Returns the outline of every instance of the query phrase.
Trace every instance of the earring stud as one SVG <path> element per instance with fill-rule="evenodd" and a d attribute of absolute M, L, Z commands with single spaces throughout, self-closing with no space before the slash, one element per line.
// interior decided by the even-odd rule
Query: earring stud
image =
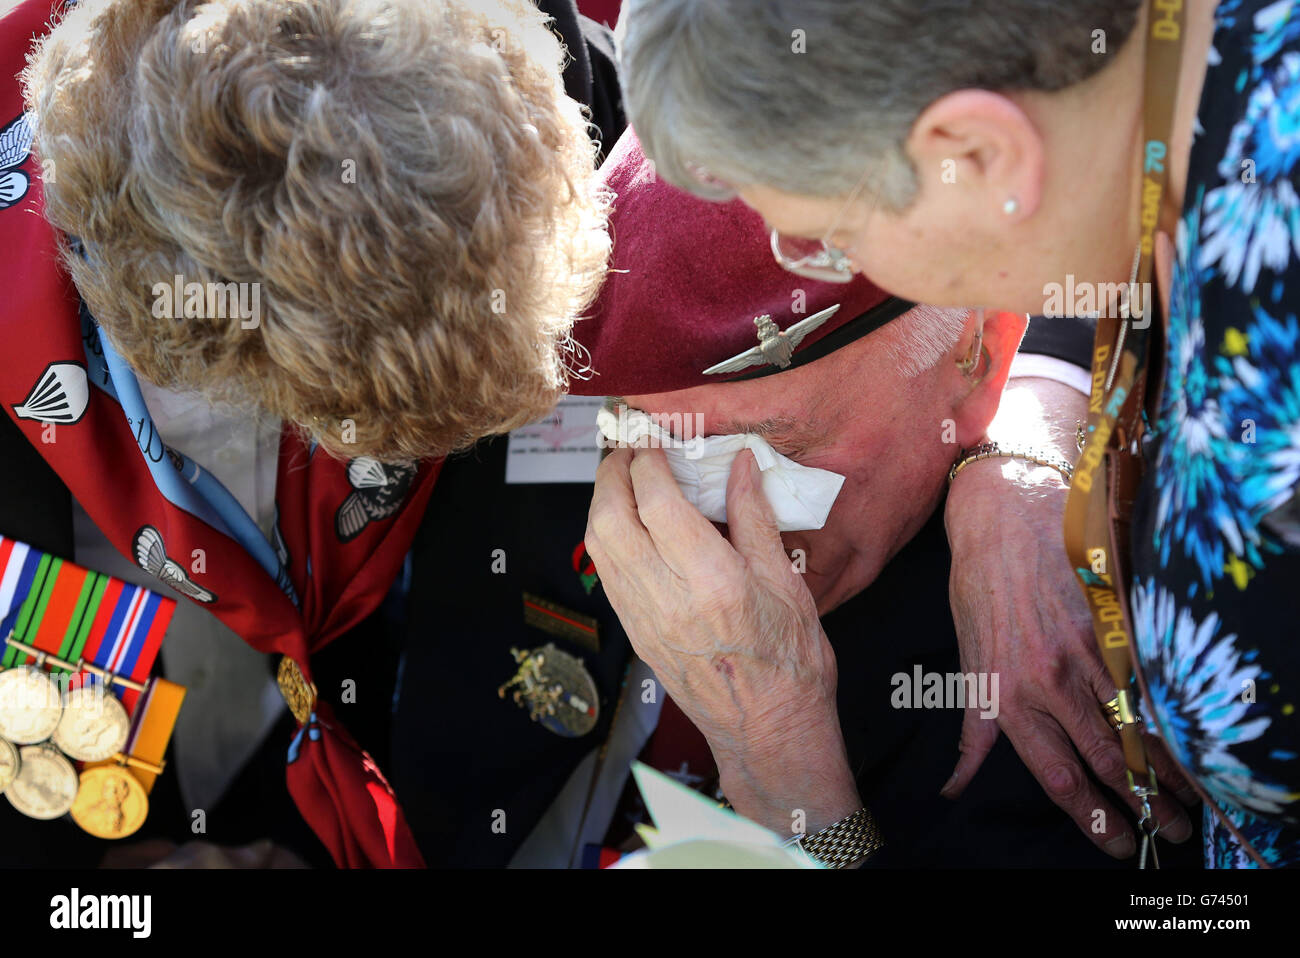
<path fill-rule="evenodd" d="M 1004 215 L 1011 216 L 1018 212 L 1019 208 L 1019 202 L 1013 197 L 1006 200 L 1002 207 Z"/>

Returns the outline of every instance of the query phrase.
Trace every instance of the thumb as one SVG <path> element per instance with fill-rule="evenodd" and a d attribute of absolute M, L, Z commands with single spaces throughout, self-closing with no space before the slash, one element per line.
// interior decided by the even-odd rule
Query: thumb
<path fill-rule="evenodd" d="M 973 778 L 997 740 L 999 729 L 997 722 L 981 718 L 977 707 L 969 707 L 965 710 L 959 748 L 961 754 L 953 773 L 940 792 L 943 797 L 954 800 L 960 797 Z"/>
<path fill-rule="evenodd" d="M 789 569 L 789 560 L 785 553 L 774 513 L 762 488 L 760 471 L 751 450 L 745 448 L 733 460 L 728 482 L 726 501 L 729 538 L 736 551 L 753 565 L 763 568 L 780 566 Z"/>

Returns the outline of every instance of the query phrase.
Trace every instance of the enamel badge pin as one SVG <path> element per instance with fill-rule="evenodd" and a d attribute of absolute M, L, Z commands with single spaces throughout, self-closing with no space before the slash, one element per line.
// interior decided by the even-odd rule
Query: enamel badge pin
<path fill-rule="evenodd" d="M 758 345 L 703 371 L 703 375 L 711 375 L 738 372 L 751 366 L 765 362 L 782 369 L 790 366 L 793 353 L 805 337 L 818 328 L 836 313 L 841 306 L 837 304 L 802 320 L 782 332 L 769 314 L 763 314 L 754 319 L 759 341 Z"/>

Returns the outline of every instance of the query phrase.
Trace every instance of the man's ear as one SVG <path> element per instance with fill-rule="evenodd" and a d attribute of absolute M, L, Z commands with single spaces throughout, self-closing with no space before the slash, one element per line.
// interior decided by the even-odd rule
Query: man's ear
<path fill-rule="evenodd" d="M 953 415 L 956 425 L 956 439 L 961 448 L 969 448 L 979 443 L 984 437 L 988 426 L 996 414 L 1012 363 L 1028 325 L 1028 317 L 1024 314 L 985 310 L 981 354 L 975 361 L 977 365 L 968 373 L 957 371 L 958 394 Z M 963 339 L 962 356 L 968 355 L 977 332 L 973 324 Z"/>

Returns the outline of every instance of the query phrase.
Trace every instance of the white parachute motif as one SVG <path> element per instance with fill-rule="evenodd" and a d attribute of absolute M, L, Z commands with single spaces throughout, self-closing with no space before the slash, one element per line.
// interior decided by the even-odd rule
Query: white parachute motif
<path fill-rule="evenodd" d="M 353 459 L 348 465 L 347 474 L 350 483 L 355 489 L 385 487 L 389 480 L 383 464 L 373 457 L 365 456 Z"/>
<path fill-rule="evenodd" d="M 73 424 L 81 419 L 89 403 L 89 388 L 86 370 L 82 365 L 70 362 L 51 363 L 45 370 L 22 403 L 14 406 L 15 413 L 20 418 L 55 424 Z"/>

